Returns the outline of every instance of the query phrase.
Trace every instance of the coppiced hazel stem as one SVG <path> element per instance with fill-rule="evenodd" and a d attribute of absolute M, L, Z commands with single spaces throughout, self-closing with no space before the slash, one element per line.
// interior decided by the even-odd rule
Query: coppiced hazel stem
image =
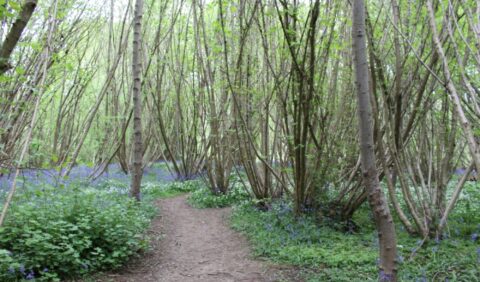
<path fill-rule="evenodd" d="M 464 186 L 475 166 L 474 162 L 472 162 L 468 168 L 464 173 L 458 182 L 453 193 L 449 202 L 438 225 L 437 230 L 437 238 L 441 237 L 442 236 L 442 232 L 446 225 L 448 217 L 450 213 L 453 209 L 455 206 Z"/>
<path fill-rule="evenodd" d="M 451 74 L 447 59 L 438 35 L 438 34 L 432 0 L 427 0 L 427 7 L 429 18 L 429 22 L 436 50 L 443 65 L 443 69 L 445 78 L 445 86 L 449 95 L 450 99 L 454 106 L 454 112 L 459 120 L 462 129 L 467 141 L 471 156 L 475 164 L 477 172 L 480 172 L 480 150 L 474 135 L 470 121 L 467 118 L 464 112 L 463 107 L 455 86 L 453 83 Z"/>
<path fill-rule="evenodd" d="M 39 88 L 37 92 L 37 95 L 31 120 L 29 126 L 26 138 L 19 158 L 16 165 L 15 172 L 10 190 L 7 197 L 0 215 L 0 228 L 3 224 L 9 207 L 13 199 L 13 197 L 16 191 L 16 181 L 20 173 L 20 168 L 24 160 L 28 153 L 33 132 L 37 121 L 37 117 L 42 96 L 45 85 L 47 74 L 50 52 L 50 44 L 55 27 L 55 21 L 52 21 L 49 31 L 45 48 L 42 54 L 43 60 L 43 64 L 40 65 L 37 70 L 36 75 L 38 78 L 40 76 Z M 55 17 L 57 10 L 57 1 L 55 1 L 54 6 L 54 10 L 52 14 L 52 18 Z"/>

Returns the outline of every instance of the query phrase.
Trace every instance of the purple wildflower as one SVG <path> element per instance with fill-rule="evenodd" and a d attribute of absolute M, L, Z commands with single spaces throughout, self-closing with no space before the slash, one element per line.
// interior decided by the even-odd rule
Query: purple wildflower
<path fill-rule="evenodd" d="M 479 234 L 477 233 L 473 233 L 471 236 L 471 240 L 474 242 L 478 240 L 479 236 Z"/>
<path fill-rule="evenodd" d="M 397 255 L 397 260 L 399 263 L 403 263 L 404 261 L 404 257 L 400 255 Z"/>
<path fill-rule="evenodd" d="M 418 279 L 416 280 L 419 282 L 426 282 L 428 281 L 426 277 L 426 274 L 424 269 L 422 269 L 422 277 L 421 277 Z"/>
<path fill-rule="evenodd" d="M 382 269 L 379 274 L 379 281 L 385 282 L 389 281 L 393 281 L 393 275 L 391 274 L 386 274 Z"/>
<path fill-rule="evenodd" d="M 35 278 L 34 272 L 35 271 L 31 270 L 29 272 L 25 277 L 26 280 L 31 280 Z"/>
<path fill-rule="evenodd" d="M 11 265 L 8 269 L 8 271 L 11 275 L 15 274 L 15 268 L 12 266 Z"/>

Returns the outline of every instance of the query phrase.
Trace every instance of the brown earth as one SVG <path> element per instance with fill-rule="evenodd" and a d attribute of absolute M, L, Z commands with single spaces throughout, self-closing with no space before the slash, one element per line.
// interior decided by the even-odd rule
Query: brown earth
<path fill-rule="evenodd" d="M 173 198 L 159 200 L 160 215 L 152 223 L 150 231 L 152 249 L 130 263 L 118 272 L 107 274 L 98 281 L 108 281 L 131 282 L 136 281 L 201 282 L 266 281 L 301 281 L 297 278 L 292 278 L 293 271 L 288 267 L 280 267 L 252 258 L 249 246 L 244 237 L 229 228 L 227 220 L 231 209 L 196 209 L 189 206 L 186 202 L 186 195 Z"/>

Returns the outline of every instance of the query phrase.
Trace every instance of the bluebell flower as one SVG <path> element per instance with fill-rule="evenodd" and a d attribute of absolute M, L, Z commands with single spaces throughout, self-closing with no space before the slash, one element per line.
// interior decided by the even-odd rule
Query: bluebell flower
<path fill-rule="evenodd" d="M 403 263 L 404 261 L 404 257 L 400 255 L 397 255 L 397 260 L 399 263 Z"/>
<path fill-rule="evenodd" d="M 23 264 L 21 264 L 19 268 L 19 272 L 23 274 L 25 274 L 25 268 Z"/>
<path fill-rule="evenodd" d="M 12 266 L 11 265 L 8 269 L 8 271 L 11 275 L 15 274 L 15 268 Z"/>
<path fill-rule="evenodd" d="M 392 281 L 393 279 L 393 275 L 391 274 L 386 274 L 382 269 L 379 274 L 379 281 Z"/>
<path fill-rule="evenodd" d="M 432 246 L 432 252 L 434 253 L 438 252 L 438 246 L 434 246 L 433 248 Z"/>
<path fill-rule="evenodd" d="M 425 270 L 422 270 L 422 277 L 416 279 L 417 282 L 427 282 L 428 280 L 427 281 Z"/>
<path fill-rule="evenodd" d="M 44 273 L 46 273 L 50 270 L 48 268 L 44 268 L 42 271 Z"/>
<path fill-rule="evenodd" d="M 477 233 L 473 233 L 471 236 L 471 240 L 475 242 L 476 241 L 478 240 L 479 236 Z"/>
<path fill-rule="evenodd" d="M 35 278 L 35 275 L 33 270 L 30 270 L 29 272 L 25 277 L 26 280 L 31 280 Z"/>

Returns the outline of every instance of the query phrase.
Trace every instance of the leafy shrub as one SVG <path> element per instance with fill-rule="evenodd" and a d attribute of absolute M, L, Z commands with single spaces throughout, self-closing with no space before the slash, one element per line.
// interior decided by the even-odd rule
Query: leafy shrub
<path fill-rule="evenodd" d="M 197 190 L 193 191 L 188 200 L 191 205 L 198 208 L 218 208 L 230 206 L 234 205 L 250 199 L 249 193 L 245 190 L 243 186 L 238 184 L 231 187 L 226 194 L 215 194 L 207 187 L 203 185 L 198 188 Z"/>
<path fill-rule="evenodd" d="M 53 281 L 97 270 L 118 267 L 130 257 L 148 246 L 148 239 L 143 235 L 155 213 L 155 208 L 151 205 L 137 202 L 120 193 L 112 193 L 91 188 L 80 189 L 76 186 L 72 189 L 46 188 L 42 191 L 26 192 L 17 194 L 15 201 L 10 210 L 5 224 L 0 230 L 0 281 L 15 281 L 19 279 L 31 279 L 35 277 L 38 281 Z"/>

